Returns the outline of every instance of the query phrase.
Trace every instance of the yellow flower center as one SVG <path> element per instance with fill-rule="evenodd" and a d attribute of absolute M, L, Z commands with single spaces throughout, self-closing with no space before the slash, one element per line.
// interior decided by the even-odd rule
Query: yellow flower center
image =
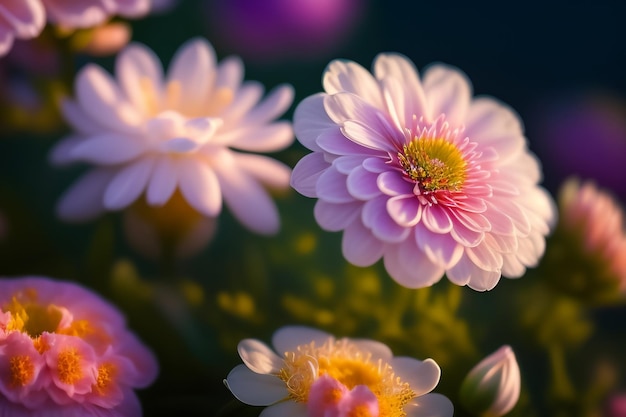
<path fill-rule="evenodd" d="M 416 138 L 403 146 L 403 150 L 397 154 L 399 162 L 408 177 L 417 183 L 422 191 L 432 192 L 441 190 L 458 191 L 464 183 L 466 171 L 466 163 L 459 149 L 452 143 L 445 139 L 439 138 Z"/>
<path fill-rule="evenodd" d="M 72 348 L 61 351 L 59 354 L 58 359 L 57 370 L 60 382 L 72 385 L 83 377 L 83 373 L 80 361 L 81 357 L 77 350 Z"/>
<path fill-rule="evenodd" d="M 106 363 L 99 366 L 97 376 L 96 383 L 93 387 L 94 391 L 100 395 L 105 395 L 109 389 L 114 378 L 116 373 L 117 369 L 114 365 L 109 363 Z"/>
<path fill-rule="evenodd" d="M 306 403 L 312 385 L 319 376 L 327 375 L 333 378 L 351 390 L 358 385 L 365 385 L 377 397 L 380 417 L 400 417 L 407 416 L 404 407 L 416 394 L 411 389 L 409 384 L 396 377 L 391 366 L 381 360 L 371 361 L 371 354 L 359 350 L 357 346 L 345 339 L 336 341 L 331 339 L 317 348 L 314 344 L 299 346 L 295 352 L 285 352 L 284 367 L 278 372 L 278 377 L 285 382 L 290 396 L 294 401 Z M 356 407 L 350 415 L 356 417 L 364 417 L 369 415 L 369 409 Z"/>
<path fill-rule="evenodd" d="M 42 305 L 37 303 L 37 292 L 33 289 L 28 289 L 13 296 L 12 301 L 1 310 L 11 312 L 11 318 L 7 326 L 7 331 L 16 330 L 27 334 L 32 338 L 36 338 L 44 332 L 48 332 L 52 333 L 56 331 L 62 318 L 62 312 L 57 306 L 51 305 Z"/>
<path fill-rule="evenodd" d="M 16 387 L 21 387 L 27 385 L 32 379 L 34 375 L 34 366 L 30 357 L 26 355 L 17 355 L 9 358 L 9 368 L 11 376 L 11 386 Z"/>

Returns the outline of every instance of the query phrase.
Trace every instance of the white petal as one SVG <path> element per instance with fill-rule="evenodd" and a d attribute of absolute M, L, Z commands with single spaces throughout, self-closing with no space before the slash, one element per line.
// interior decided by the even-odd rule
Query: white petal
<path fill-rule="evenodd" d="M 93 64 L 89 64 L 81 70 L 76 79 L 75 87 L 78 103 L 88 116 L 97 121 L 99 125 L 108 127 L 119 132 L 129 133 L 133 133 L 142 120 L 139 114 L 126 100 L 112 78 L 101 68 Z"/>
<path fill-rule="evenodd" d="M 275 204 L 268 194 L 258 182 L 258 181 L 235 165 L 233 165 L 230 169 L 221 167 L 216 171 L 223 186 L 222 190 L 226 204 L 235 217 L 244 225 L 253 231 L 266 235 L 271 235 L 277 233 L 280 226 L 280 222 L 277 209 Z"/>
<path fill-rule="evenodd" d="M 323 75 L 323 82 L 324 90 L 329 94 L 333 94 L 341 92 L 350 92 L 362 97 L 364 100 L 378 108 L 382 108 L 382 101 L 378 84 L 372 75 L 364 68 L 360 65 L 352 61 L 334 60 L 327 67 Z"/>
<path fill-rule="evenodd" d="M 410 288 L 423 288 L 438 282 L 442 277 L 445 270 L 430 260 L 417 246 L 413 239 L 408 239 L 400 243 L 393 245 L 389 245 L 384 254 L 384 262 L 385 268 L 393 279 L 401 285 Z"/>
<path fill-rule="evenodd" d="M 109 184 L 104 195 L 104 206 L 110 210 L 119 210 L 125 208 L 136 200 L 144 190 L 152 172 L 155 160 L 147 157 L 130 164 L 119 171 Z"/>
<path fill-rule="evenodd" d="M 259 417 L 308 417 L 306 406 L 302 403 L 297 403 L 293 401 L 285 401 L 283 402 L 277 403 L 266 408 L 259 414 Z"/>
<path fill-rule="evenodd" d="M 279 355 L 283 355 L 288 352 L 292 352 L 296 350 L 299 345 L 309 344 L 313 342 L 316 346 L 320 346 L 329 340 L 334 339 L 329 333 L 313 328 L 302 326 L 284 326 L 277 330 L 272 337 L 272 344 L 274 348 Z"/>
<path fill-rule="evenodd" d="M 121 87 L 126 94 L 130 102 L 139 109 L 146 115 L 159 108 L 163 92 L 163 71 L 160 60 L 152 50 L 143 45 L 137 43 L 133 43 L 125 48 L 118 56 L 116 63 L 116 75 Z"/>
<path fill-rule="evenodd" d="M 294 137 L 292 128 L 290 122 L 277 122 L 261 127 L 247 127 L 230 132 L 224 135 L 220 135 L 215 139 L 221 143 L 229 144 L 231 147 L 253 152 L 273 152 L 281 150 L 291 145 L 293 142 Z"/>
<path fill-rule="evenodd" d="M 102 213 L 105 209 L 102 203 L 103 195 L 106 188 L 116 171 L 108 169 L 94 169 L 87 173 L 73 184 L 61 197 L 57 206 L 57 214 L 62 220 L 80 222 L 90 220 Z"/>
<path fill-rule="evenodd" d="M 439 117 L 442 113 L 446 115 L 446 120 L 450 123 L 453 128 L 461 126 L 464 123 L 470 103 L 472 91 L 470 82 L 466 75 L 456 68 L 444 65 L 434 65 L 426 70 L 423 79 L 424 90 L 430 106 L 432 117 L 435 118 Z"/>
<path fill-rule="evenodd" d="M 244 123 L 258 125 L 266 123 L 273 120 L 283 114 L 289 107 L 292 104 L 294 96 L 294 90 L 292 86 L 288 85 L 280 85 L 270 92 L 266 98 L 247 114 L 244 120 Z"/>
<path fill-rule="evenodd" d="M 292 170 L 286 165 L 269 157 L 259 155 L 238 153 L 232 153 L 238 167 L 256 179 L 261 183 L 267 186 L 277 189 L 284 189 L 288 187 Z"/>
<path fill-rule="evenodd" d="M 214 217 L 221 211 L 222 203 L 222 188 L 219 182 L 216 174 L 206 163 L 201 160 L 192 158 L 186 158 L 181 160 L 177 161 L 177 167 L 178 181 L 180 190 L 187 201 L 194 209 L 207 216 Z"/>
<path fill-rule="evenodd" d="M 359 351 L 366 352 L 371 354 L 371 360 L 375 362 L 379 359 L 384 360 L 382 361 L 387 362 L 391 360 L 393 356 L 391 349 L 385 344 L 377 341 L 364 339 L 352 339 L 350 342 L 356 346 L 357 346 Z"/>
<path fill-rule="evenodd" d="M 161 206 L 166 203 L 175 191 L 178 180 L 176 168 L 170 157 L 162 157 L 157 159 L 152 175 L 149 182 L 146 194 L 146 198 L 149 205 Z"/>
<path fill-rule="evenodd" d="M 101 165 L 111 165 L 128 162 L 142 154 L 145 150 L 144 144 L 137 138 L 122 135 L 114 133 L 103 133 L 98 135 L 90 137 L 82 141 L 74 147 L 69 155 L 74 159 Z"/>
<path fill-rule="evenodd" d="M 411 388 L 417 396 L 421 396 L 433 390 L 438 384 L 441 374 L 440 366 L 432 359 L 427 359 L 423 361 L 408 357 L 395 357 L 390 361 L 396 376 L 400 377 L 403 382 L 408 382 Z"/>
<path fill-rule="evenodd" d="M 228 130 L 228 126 L 237 126 L 242 123 L 239 119 L 243 118 L 258 102 L 262 96 L 264 91 L 264 87 L 261 83 L 254 81 L 246 81 L 236 92 L 234 97 L 228 106 L 219 113 L 219 117 L 226 121 L 223 130 Z M 214 94 L 220 94 L 218 91 Z"/>
<path fill-rule="evenodd" d="M 181 87 L 180 96 L 182 100 L 179 105 L 191 112 L 197 113 L 198 105 L 206 99 L 211 89 L 215 72 L 216 57 L 213 48 L 207 40 L 200 38 L 195 38 L 188 41 L 179 48 L 172 60 L 168 73 L 168 84 L 174 82 L 178 83 Z"/>
<path fill-rule="evenodd" d="M 244 339 L 238 343 L 238 352 L 245 365 L 254 372 L 260 374 L 276 374 L 284 365 L 283 360 L 265 344 L 255 339 Z"/>
<path fill-rule="evenodd" d="M 243 79 L 244 71 L 243 63 L 240 58 L 232 56 L 234 57 L 227 57 L 220 62 L 217 68 L 217 74 L 215 84 L 215 91 L 224 88 L 235 92 L 239 87 Z"/>
<path fill-rule="evenodd" d="M 454 408 L 452 403 L 448 398 L 443 395 L 435 393 L 431 393 L 417 398 L 411 403 L 404 407 L 408 417 L 453 417 Z"/>
<path fill-rule="evenodd" d="M 258 374 L 250 370 L 244 365 L 238 365 L 229 373 L 225 381 L 230 390 L 237 399 L 246 404 L 256 406 L 265 406 L 273 404 L 287 397 L 288 393 L 284 382 L 274 375 Z"/>
<path fill-rule="evenodd" d="M 316 143 L 317 137 L 323 132 L 328 129 L 337 127 L 333 121 L 329 118 L 325 110 L 324 103 L 325 94 L 319 94 L 309 96 L 299 103 L 294 112 L 294 132 L 299 142 L 307 148 L 314 151 L 321 151 L 321 149 Z"/>

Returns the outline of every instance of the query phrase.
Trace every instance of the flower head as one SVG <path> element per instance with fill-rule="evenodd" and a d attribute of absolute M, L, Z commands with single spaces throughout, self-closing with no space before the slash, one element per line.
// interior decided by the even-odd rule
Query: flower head
<path fill-rule="evenodd" d="M 76 99 L 64 101 L 63 114 L 76 132 L 58 144 L 52 155 L 52 160 L 60 164 L 83 161 L 95 167 L 68 190 L 59 203 L 58 210 L 60 217 L 69 220 L 88 220 L 104 211 L 125 209 L 145 194 L 147 205 L 157 207 L 164 206 L 178 190 L 192 209 L 207 217 L 215 217 L 221 212 L 222 197 L 232 212 L 245 226 L 259 233 L 271 234 L 279 229 L 278 211 L 264 187 L 288 188 L 290 171 L 287 166 L 268 157 L 239 151 L 264 152 L 281 150 L 294 142 L 290 122 L 272 122 L 289 107 L 294 96 L 291 86 L 279 86 L 262 101 L 263 87 L 255 81 L 243 82 L 243 65 L 238 58 L 228 58 L 217 64 L 214 51 L 209 43 L 201 39 L 194 39 L 180 48 L 165 76 L 157 57 L 147 47 L 136 44 L 126 47 L 116 59 L 116 80 L 98 66 L 89 65 L 80 72 L 76 81 Z"/>
<path fill-rule="evenodd" d="M 16 416 L 29 416 L 36 411 L 38 416 L 58 415 L 62 412 L 72 415 L 126 416 L 131 417 L 141 415 L 141 408 L 133 389 L 150 385 L 156 377 L 158 366 L 152 353 L 126 328 L 124 319 L 116 309 L 94 294 L 75 284 L 55 281 L 45 278 L 31 277 L 19 279 L 0 279 L 0 408 Z"/>
<path fill-rule="evenodd" d="M 510 346 L 505 345 L 481 361 L 468 373 L 461 386 L 460 399 L 464 406 L 476 416 L 493 417 L 501 416 L 509 412 L 515 405 L 519 399 L 521 384 L 520 370 L 514 353 Z"/>
<path fill-rule="evenodd" d="M 437 282 L 445 273 L 453 283 L 487 291 L 495 286 L 502 275 L 515 278 L 523 275 L 527 267 L 536 265 L 544 250 L 545 239 L 556 216 L 553 201 L 545 190 L 537 185 L 541 176 L 538 161 L 528 150 L 519 117 L 508 107 L 489 97 L 472 98 L 470 83 L 460 71 L 444 65 L 432 65 L 420 80 L 412 63 L 401 55 L 383 54 L 375 59 L 373 75 L 354 62 L 333 61 L 325 72 L 323 80 L 325 92 L 307 98 L 297 107 L 294 118 L 294 128 L 299 141 L 313 152 L 298 162 L 292 175 L 291 185 L 305 196 L 318 198 L 315 208 L 316 221 L 327 231 L 343 231 L 343 253 L 347 260 L 358 266 L 368 266 L 383 258 L 386 269 L 397 282 L 408 287 L 424 287 Z"/>
<path fill-rule="evenodd" d="M 262 413 L 264 417 L 292 416 L 313 417 L 335 417 L 364 416 L 374 417 L 427 416 L 451 416 L 453 411 L 452 403 L 444 395 L 429 393 L 438 384 L 441 370 L 431 358 L 421 361 L 407 357 L 394 357 L 387 346 L 376 341 L 359 339 L 337 339 L 322 331 L 304 327 L 288 326 L 280 329 L 273 335 L 273 345 L 277 353 L 258 340 L 246 339 L 239 343 L 238 350 L 245 365 L 239 365 L 230 372 L 225 382 L 230 390 L 240 401 L 252 405 L 270 406 Z"/>
<path fill-rule="evenodd" d="M 619 297 L 620 293 L 626 291 L 626 233 L 623 210 L 613 196 L 606 191 L 597 187 L 593 181 L 581 181 L 575 178 L 570 178 L 562 186 L 559 193 L 560 220 L 546 255 L 546 265 L 554 269 L 546 274 L 552 283 L 570 294 L 581 297 L 588 301 L 603 301 Z"/>
<path fill-rule="evenodd" d="M 4 56 L 10 51 L 15 39 L 30 39 L 38 36 L 45 25 L 46 20 L 46 16 L 44 8 L 40 0 L 16 0 L 0 3 L 0 57 Z"/>

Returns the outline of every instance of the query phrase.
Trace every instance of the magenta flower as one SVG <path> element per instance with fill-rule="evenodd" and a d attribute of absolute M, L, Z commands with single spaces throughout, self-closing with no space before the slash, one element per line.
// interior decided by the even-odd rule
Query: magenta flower
<path fill-rule="evenodd" d="M 324 230 L 343 231 L 342 250 L 347 260 L 358 266 L 368 266 L 383 258 L 387 271 L 401 285 L 414 288 L 428 286 L 440 280 L 444 272 L 452 282 L 482 291 L 492 289 L 502 276 L 520 277 L 528 267 L 536 265 L 545 248 L 545 239 L 556 217 L 554 204 L 548 193 L 537 185 L 541 178 L 539 162 L 528 150 L 520 119 L 509 107 L 490 97 L 472 98 L 470 82 L 459 70 L 443 65 L 432 65 L 420 80 L 412 63 L 401 55 L 383 54 L 375 59 L 373 76 L 357 63 L 335 60 L 328 66 L 323 78 L 325 92 L 307 98 L 297 107 L 294 118 L 294 128 L 299 141 L 313 152 L 299 161 L 292 174 L 292 186 L 305 196 L 317 198 L 314 217 Z"/>
<path fill-rule="evenodd" d="M 66 28 L 86 28 L 98 25 L 103 23 L 113 16 L 118 15 L 131 18 L 139 17 L 147 14 L 150 10 L 151 4 L 151 0 L 111 0 L 107 1 L 97 0 L 40 0 L 45 7 L 48 19 L 51 23 L 62 26 Z"/>
<path fill-rule="evenodd" d="M 63 102 L 63 114 L 76 133 L 58 143 L 51 158 L 58 164 L 85 162 L 95 167 L 71 187 L 61 199 L 57 210 L 62 219 L 78 221 L 94 218 L 104 211 L 124 209 L 144 197 L 149 206 L 163 207 L 179 192 L 192 209 L 206 217 L 216 217 L 221 211 L 223 198 L 233 214 L 246 226 L 259 233 L 272 234 L 279 229 L 278 211 L 266 188 L 288 189 L 291 170 L 286 165 L 256 153 L 277 151 L 288 147 L 294 140 L 291 122 L 273 121 L 292 104 L 294 90 L 288 85 L 278 86 L 262 101 L 264 86 L 254 81 L 243 82 L 243 64 L 238 58 L 230 57 L 218 64 L 212 47 L 205 39 L 194 39 L 183 45 L 174 57 L 168 73 L 164 76 L 161 64 L 151 49 L 139 44 L 130 45 L 121 52 L 116 61 L 116 79 L 97 66 L 88 65 L 80 71 L 75 82 L 76 99 Z"/>
<path fill-rule="evenodd" d="M 75 284 L 38 277 L 0 280 L 0 408 L 5 414 L 17 417 L 75 415 L 95 415 L 103 417 L 135 417 L 141 415 L 141 406 L 133 390 L 148 386 L 156 378 L 158 366 L 152 353 L 126 328 L 123 316 L 111 305 L 87 290 Z"/>
<path fill-rule="evenodd" d="M 38 36 L 45 25 L 46 19 L 45 11 L 40 0 L 11 0 L 0 3 L 0 57 L 5 55 L 10 51 L 15 39 L 30 39 Z"/>

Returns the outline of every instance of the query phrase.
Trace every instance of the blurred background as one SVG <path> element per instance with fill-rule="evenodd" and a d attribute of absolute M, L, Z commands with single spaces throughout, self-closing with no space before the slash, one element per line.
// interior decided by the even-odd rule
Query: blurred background
<path fill-rule="evenodd" d="M 380 262 L 369 269 L 350 266 L 341 256 L 340 234 L 321 231 L 313 219 L 313 201 L 292 191 L 275 196 L 283 222 L 280 234 L 270 238 L 255 235 L 240 226 L 225 209 L 218 219 L 213 240 L 194 256 L 172 262 L 152 258 L 127 240 L 121 214 L 113 213 L 85 225 L 64 224 L 55 217 L 54 207 L 59 196 L 85 168 L 56 169 L 48 163 L 49 149 L 69 131 L 55 109 L 59 98 L 70 93 L 75 72 L 90 61 L 112 70 L 115 55 L 71 52 L 54 42 L 80 42 L 80 36 L 65 37 L 49 29 L 38 40 L 16 47 L 0 64 L 0 276 L 41 275 L 76 281 L 98 292 L 124 310 L 130 325 L 156 353 L 162 366 L 158 382 L 140 393 L 146 416 L 256 416 L 261 409 L 237 404 L 221 381 L 238 362 L 236 343 L 247 336 L 268 341 L 273 331 L 284 324 L 310 324 L 341 336 L 371 337 L 389 344 L 396 354 L 435 359 L 444 370 L 438 390 L 455 401 L 460 381 L 473 364 L 502 345 L 510 344 L 518 355 L 523 381 L 522 398 L 510 415 L 536 416 L 615 415 L 608 404 L 626 391 L 626 363 L 624 359 L 626 310 L 621 302 L 599 303 L 546 291 L 541 283 L 562 273 L 555 264 L 540 266 L 519 280 L 502 280 L 495 289 L 485 294 L 451 285 L 444 279 L 431 288 L 416 291 L 402 288 L 390 280 Z M 243 57 L 247 79 L 260 81 L 268 90 L 283 82 L 295 86 L 295 102 L 284 118 L 291 119 L 296 103 L 320 90 L 324 67 L 334 58 L 351 59 L 368 68 L 379 52 L 399 52 L 412 59 L 419 70 L 436 61 L 459 67 L 472 80 L 475 95 L 491 95 L 515 108 L 524 122 L 530 149 L 541 159 L 545 186 L 555 197 L 564 180 L 572 175 L 596 181 L 622 204 L 626 203 L 626 5 L 589 2 L 559 6 L 524 2 L 493 7 L 393 0 L 181 0 L 140 20 L 115 20 L 129 25 L 132 40 L 150 46 L 166 65 L 177 48 L 191 37 L 204 36 L 215 46 L 219 60 L 233 54 Z M 274 156 L 292 167 L 307 151 L 297 143 Z"/>

